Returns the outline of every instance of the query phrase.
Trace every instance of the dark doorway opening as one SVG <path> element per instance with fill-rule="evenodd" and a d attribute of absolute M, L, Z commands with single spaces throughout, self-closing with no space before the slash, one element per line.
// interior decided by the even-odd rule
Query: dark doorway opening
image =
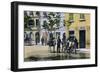
<path fill-rule="evenodd" d="M 79 47 L 81 48 L 85 48 L 86 46 L 86 31 L 84 30 L 80 30 L 79 33 Z"/>

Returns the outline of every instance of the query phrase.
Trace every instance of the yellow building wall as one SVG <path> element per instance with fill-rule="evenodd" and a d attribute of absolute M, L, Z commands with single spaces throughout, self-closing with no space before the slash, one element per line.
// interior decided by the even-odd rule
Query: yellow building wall
<path fill-rule="evenodd" d="M 74 23 L 73 21 L 69 27 L 67 26 L 68 22 L 67 22 L 69 19 L 69 13 L 65 13 L 65 24 L 66 32 L 66 36 L 69 37 L 69 32 L 70 30 L 74 30 L 74 34 L 76 37 L 78 41 L 79 44 L 79 30 L 83 29 L 87 31 L 84 31 L 87 33 L 85 34 L 86 36 L 85 35 L 86 41 L 86 43 L 85 41 L 86 45 L 86 48 L 90 48 L 90 14 L 84 14 L 85 18 L 85 21 L 80 21 L 80 14 L 78 13 L 73 13 L 73 17 Z"/>

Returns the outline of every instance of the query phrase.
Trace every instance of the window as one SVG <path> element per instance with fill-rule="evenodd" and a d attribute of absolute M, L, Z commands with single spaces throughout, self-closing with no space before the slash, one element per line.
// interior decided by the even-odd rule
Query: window
<path fill-rule="evenodd" d="M 85 19 L 85 18 L 84 14 L 80 14 L 80 19 Z"/>
<path fill-rule="evenodd" d="M 32 25 L 33 27 L 34 23 L 34 20 L 29 20 L 28 24 L 29 24 L 30 27 Z"/>
<path fill-rule="evenodd" d="M 69 20 L 73 20 L 73 13 L 69 13 Z"/>
<path fill-rule="evenodd" d="M 74 21 L 74 16 L 73 18 L 74 14 L 73 13 L 69 13 L 69 23 L 73 23 Z"/>
<path fill-rule="evenodd" d="M 46 17 L 47 17 L 47 13 L 45 12 L 43 12 L 43 16 Z"/>
<path fill-rule="evenodd" d="M 36 19 L 36 27 L 39 27 L 40 25 L 39 19 Z"/>
<path fill-rule="evenodd" d="M 27 11 L 24 11 L 24 16 L 27 16 Z"/>
<path fill-rule="evenodd" d="M 33 11 L 31 11 L 30 10 L 29 15 L 33 15 Z"/>
<path fill-rule="evenodd" d="M 38 16 L 41 14 L 37 11 L 36 14 Z"/>

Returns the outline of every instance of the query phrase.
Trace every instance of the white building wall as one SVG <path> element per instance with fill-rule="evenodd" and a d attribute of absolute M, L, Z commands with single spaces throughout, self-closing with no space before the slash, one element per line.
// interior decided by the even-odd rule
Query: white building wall
<path fill-rule="evenodd" d="M 47 18 L 46 19 L 43 15 L 43 12 L 41 10 L 40 15 L 41 16 L 34 18 L 33 18 L 35 22 L 35 26 L 36 24 L 36 19 L 39 19 L 40 23 L 40 32 L 39 32 L 40 34 L 40 43 L 38 44 L 41 44 L 41 39 L 43 35 L 44 37 L 44 33 L 47 32 L 48 32 L 48 37 L 47 35 L 48 39 L 46 40 L 49 40 L 49 37 L 50 31 L 48 31 L 44 29 L 43 28 L 42 26 L 44 21 L 46 21 L 44 20 L 48 21 Z M 64 38 L 63 37 L 63 33 L 65 33 L 64 20 L 64 13 L 60 13 L 60 21 L 59 25 L 60 23 L 60 28 L 55 31 L 56 32 L 52 31 L 54 32 L 52 33 L 60 32 L 60 39 Z M 38 32 L 38 30 L 36 31 L 35 29 L 33 32 L 34 37 L 33 35 L 34 40 L 33 40 L 35 43 L 35 33 Z M 33 12 L 35 16 L 35 14 L 37 12 Z M 27 12 L 28 14 L 29 16 L 29 11 Z M 37 26 L 33 27 L 36 28 L 36 27 Z M 57 34 L 55 34 L 55 35 L 56 35 Z"/>

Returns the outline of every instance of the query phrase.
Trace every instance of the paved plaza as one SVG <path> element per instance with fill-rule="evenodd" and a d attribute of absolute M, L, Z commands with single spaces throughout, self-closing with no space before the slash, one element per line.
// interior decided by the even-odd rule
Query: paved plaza
<path fill-rule="evenodd" d="M 24 61 L 39 61 L 52 60 L 63 60 L 76 59 L 86 59 L 90 58 L 90 49 L 85 48 L 81 49 L 83 48 L 79 48 L 75 51 L 78 53 L 74 54 L 76 53 L 70 53 L 72 54 L 61 52 L 63 53 L 54 53 L 50 52 L 50 50 L 48 46 L 36 45 L 32 46 L 26 46 L 24 47 L 25 51 L 24 49 L 25 53 L 24 51 Z"/>

